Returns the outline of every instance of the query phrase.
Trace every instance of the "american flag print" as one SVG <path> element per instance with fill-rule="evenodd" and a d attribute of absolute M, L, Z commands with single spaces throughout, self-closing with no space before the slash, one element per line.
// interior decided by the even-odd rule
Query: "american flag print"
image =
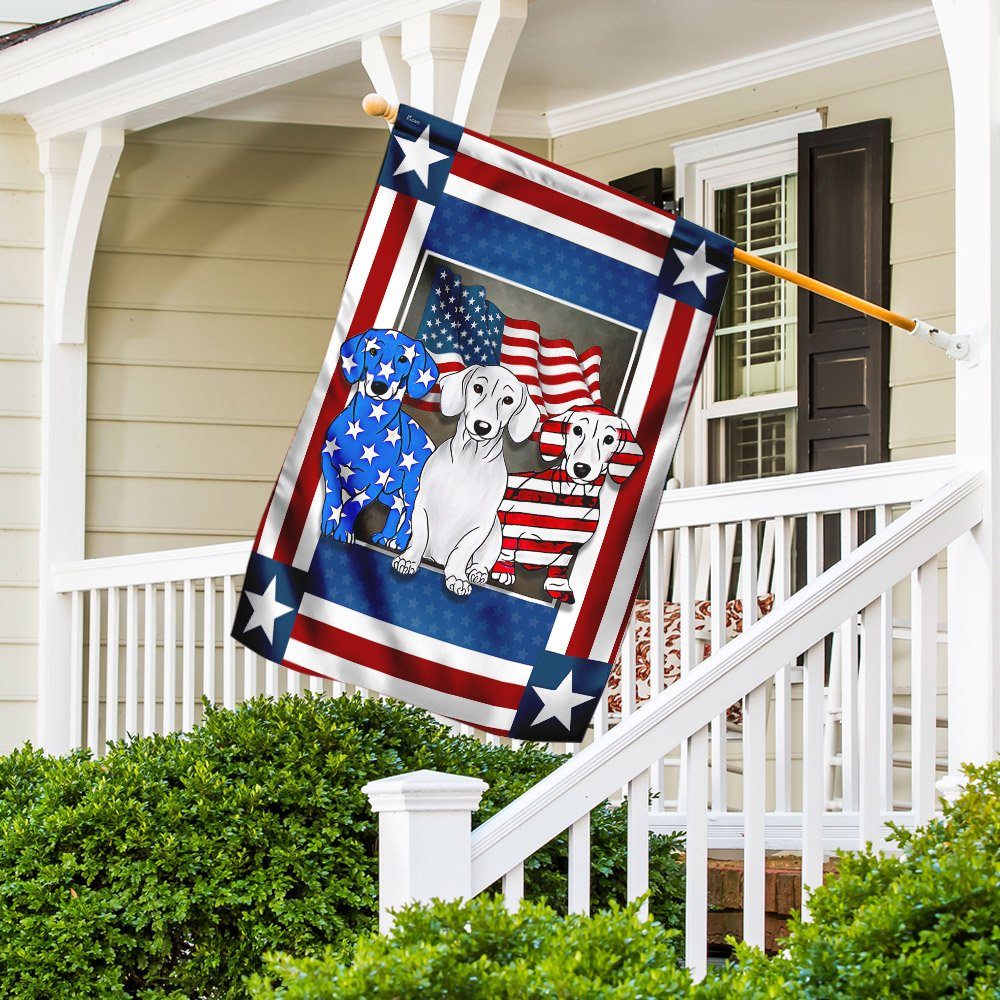
<path fill-rule="evenodd" d="M 394 697 L 489 732 L 524 739 L 573 742 L 583 738 L 605 686 L 629 616 L 660 496 L 732 268 L 733 244 L 706 230 L 581 175 L 405 105 L 399 111 L 348 272 L 327 355 L 268 502 L 247 568 L 232 635 L 269 661 Z M 450 317 L 430 308 L 447 292 Z M 407 309 L 422 288 L 415 314 Z"/>
<path fill-rule="evenodd" d="M 570 339 L 542 337 L 539 324 L 533 321 L 508 317 L 488 298 L 486 288 L 480 285 L 465 286 L 461 276 L 445 266 L 436 272 L 420 323 L 419 336 L 429 349 L 442 377 L 460 371 L 471 364 L 502 364 L 525 385 L 543 420 L 578 406 L 601 404 L 600 375 L 602 348 L 593 346 L 578 354 Z M 434 409 L 440 404 L 440 390 L 436 387 L 426 397 L 413 403 L 419 408 Z"/>

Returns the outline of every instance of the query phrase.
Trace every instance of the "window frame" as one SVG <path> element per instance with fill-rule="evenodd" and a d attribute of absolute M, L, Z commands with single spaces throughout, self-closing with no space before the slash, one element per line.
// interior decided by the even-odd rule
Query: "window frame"
<path fill-rule="evenodd" d="M 684 217 L 711 230 L 715 229 L 715 194 L 717 190 L 798 172 L 798 137 L 801 132 L 816 131 L 824 127 L 823 114 L 816 109 L 673 144 L 676 196 L 684 199 Z M 725 417 L 794 409 L 798 406 L 798 389 L 730 400 L 715 400 L 715 380 L 716 346 L 714 337 L 706 358 L 704 373 L 694 397 L 688 419 L 680 439 L 673 472 L 683 486 L 707 485 L 711 480 L 710 422 Z"/>

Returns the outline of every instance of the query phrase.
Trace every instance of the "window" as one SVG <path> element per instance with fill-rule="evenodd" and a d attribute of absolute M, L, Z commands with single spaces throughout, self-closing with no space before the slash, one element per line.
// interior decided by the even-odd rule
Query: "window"
<path fill-rule="evenodd" d="M 730 481 L 795 472 L 795 410 L 785 394 L 796 389 L 796 293 L 793 285 L 737 263 L 719 318 L 713 349 L 713 370 L 705 375 L 714 379 L 711 396 L 712 403 L 748 400 L 752 409 L 713 418 L 711 402 L 705 412 L 709 422 L 709 475 L 712 482 Z M 714 189 L 714 228 L 750 251 L 788 267 L 796 267 L 796 177 L 795 173 Z"/>
<path fill-rule="evenodd" d="M 675 473 L 685 486 L 788 474 L 796 471 L 797 361 L 797 291 L 793 285 L 737 263 L 722 307 L 700 389 L 683 436 Z M 822 128 L 820 113 L 811 111 L 674 145 L 675 183 L 687 217 L 734 240 L 738 246 L 791 268 L 797 268 L 798 133 Z"/>

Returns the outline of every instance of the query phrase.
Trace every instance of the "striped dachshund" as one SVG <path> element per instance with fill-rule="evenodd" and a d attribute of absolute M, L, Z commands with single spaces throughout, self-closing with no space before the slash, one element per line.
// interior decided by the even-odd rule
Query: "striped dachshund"
<path fill-rule="evenodd" d="M 548 569 L 543 587 L 547 595 L 560 603 L 573 604 L 574 598 L 569 581 L 570 566 L 577 552 L 596 532 L 600 510 L 599 496 L 607 476 L 620 485 L 642 461 L 643 453 L 625 419 L 599 405 L 576 408 L 543 423 L 539 448 L 545 460 L 559 464 L 545 471 L 511 474 L 498 514 L 502 535 L 502 550 L 490 573 L 493 580 L 508 586 L 514 582 L 519 564 L 527 570 Z"/>

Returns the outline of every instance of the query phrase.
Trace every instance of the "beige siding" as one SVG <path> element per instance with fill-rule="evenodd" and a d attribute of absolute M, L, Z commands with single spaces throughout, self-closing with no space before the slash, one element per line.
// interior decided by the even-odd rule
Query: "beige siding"
<path fill-rule="evenodd" d="M 203 544 L 252 536 L 324 355 L 348 263 L 386 144 L 385 131 L 231 122 L 190 119 L 129 137 L 104 217 L 91 287 L 89 329 L 87 554 L 97 556 Z M 533 143 L 533 151 L 547 152 L 546 143 Z"/>
<path fill-rule="evenodd" d="M 671 143 L 810 108 L 825 109 L 830 127 L 886 116 L 892 120 L 892 308 L 949 327 L 954 319 L 954 150 L 951 90 L 940 40 L 931 39 L 555 139 L 553 152 L 558 161 L 604 181 L 652 166 L 672 164 Z M 890 448 L 894 460 L 946 453 L 954 450 L 954 365 L 942 353 L 895 330 L 892 335 L 890 374 Z"/>
<path fill-rule="evenodd" d="M 40 389 L 43 187 L 33 133 L 21 119 L 0 116 L 0 754 L 34 736 L 36 691 L 38 498 Z"/>

